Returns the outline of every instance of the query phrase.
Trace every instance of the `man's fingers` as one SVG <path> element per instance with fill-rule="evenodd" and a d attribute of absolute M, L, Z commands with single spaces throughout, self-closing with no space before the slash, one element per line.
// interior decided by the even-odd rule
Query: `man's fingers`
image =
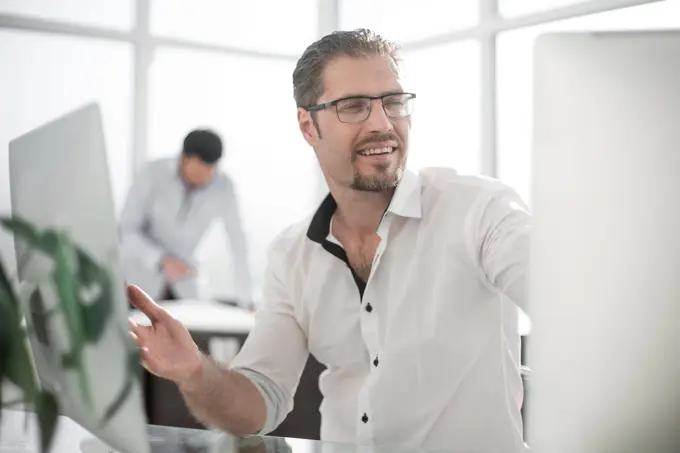
<path fill-rule="evenodd" d="M 142 343 L 138 336 L 132 331 L 129 332 L 131 338 L 135 344 L 139 345 L 137 346 L 142 346 Z"/>
<path fill-rule="evenodd" d="M 127 290 L 128 299 L 132 305 L 146 315 L 150 319 L 152 323 L 166 319 L 170 317 L 167 311 L 154 302 L 151 298 L 138 287 L 134 285 L 128 285 Z"/>
<path fill-rule="evenodd" d="M 138 324 L 130 319 L 128 319 L 128 324 L 131 334 L 134 334 L 136 338 L 142 342 L 146 342 L 150 333 L 154 327 L 146 326 L 142 326 Z"/>

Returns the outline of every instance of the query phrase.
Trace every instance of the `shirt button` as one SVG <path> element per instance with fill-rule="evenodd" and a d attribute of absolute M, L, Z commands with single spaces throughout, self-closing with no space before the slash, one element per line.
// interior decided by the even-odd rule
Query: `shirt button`
<path fill-rule="evenodd" d="M 368 313 L 371 313 L 373 309 L 370 303 L 367 303 L 365 309 Z"/>
<path fill-rule="evenodd" d="M 376 356 L 373 362 L 373 364 L 376 368 L 378 366 L 379 362 L 379 360 L 377 356 Z"/>
<path fill-rule="evenodd" d="M 367 423 L 369 419 L 366 413 L 364 413 L 361 419 L 363 423 Z"/>

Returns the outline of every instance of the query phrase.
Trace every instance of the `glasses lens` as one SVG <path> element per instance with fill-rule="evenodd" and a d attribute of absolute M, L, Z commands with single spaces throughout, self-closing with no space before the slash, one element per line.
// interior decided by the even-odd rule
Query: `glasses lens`
<path fill-rule="evenodd" d="M 413 107 L 413 97 L 409 94 L 400 94 L 396 95 L 391 95 L 383 98 L 383 105 L 386 113 L 389 117 L 396 118 L 404 118 L 411 115 Z"/>
<path fill-rule="evenodd" d="M 345 99 L 337 103 L 336 107 L 340 121 L 348 123 L 360 122 L 365 120 L 369 116 L 370 110 L 370 99 L 362 98 L 354 98 L 350 99 Z"/>

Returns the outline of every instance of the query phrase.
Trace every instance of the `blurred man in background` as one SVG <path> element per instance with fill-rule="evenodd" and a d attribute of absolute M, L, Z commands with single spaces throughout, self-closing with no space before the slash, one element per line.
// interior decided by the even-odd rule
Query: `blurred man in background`
<path fill-rule="evenodd" d="M 210 130 L 194 130 L 185 137 L 180 157 L 162 159 L 149 163 L 138 175 L 130 191 L 122 213 L 120 227 L 122 246 L 122 255 L 127 281 L 140 287 L 160 300 L 183 299 L 195 299 L 199 297 L 197 276 L 198 265 L 195 255 L 198 245 L 214 221 L 222 221 L 230 240 L 235 273 L 236 301 L 239 305 L 250 306 L 252 294 L 246 243 L 233 184 L 229 177 L 217 168 L 223 153 L 223 145 L 219 136 Z"/>

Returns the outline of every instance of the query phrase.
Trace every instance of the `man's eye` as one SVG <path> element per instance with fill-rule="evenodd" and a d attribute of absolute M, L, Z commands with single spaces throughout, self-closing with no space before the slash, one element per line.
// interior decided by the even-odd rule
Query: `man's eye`
<path fill-rule="evenodd" d="M 348 112 L 354 111 L 359 112 L 365 110 L 366 106 L 365 102 L 356 101 L 354 102 L 348 102 L 338 106 L 341 110 Z"/>

